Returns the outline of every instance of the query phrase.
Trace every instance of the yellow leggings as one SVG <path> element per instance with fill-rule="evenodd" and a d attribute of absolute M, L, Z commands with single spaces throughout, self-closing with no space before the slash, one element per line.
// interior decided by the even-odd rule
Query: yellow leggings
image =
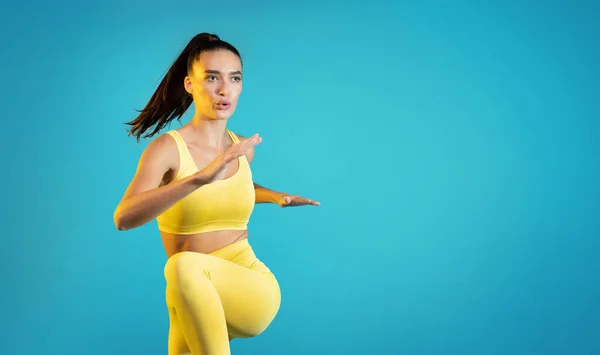
<path fill-rule="evenodd" d="M 169 313 L 170 323 L 168 350 L 169 355 L 191 354 L 196 355 L 230 355 L 230 340 L 234 338 L 245 338 L 259 335 L 267 328 L 279 311 L 281 296 L 277 280 L 267 267 L 256 256 L 246 238 L 209 254 L 190 252 L 181 252 L 169 257 L 164 269 L 166 281 L 166 301 Z"/>

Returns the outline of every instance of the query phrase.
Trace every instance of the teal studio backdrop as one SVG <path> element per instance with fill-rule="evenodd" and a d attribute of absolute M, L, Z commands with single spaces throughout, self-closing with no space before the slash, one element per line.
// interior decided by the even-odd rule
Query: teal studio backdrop
<path fill-rule="evenodd" d="M 168 319 L 164 301 L 164 255 L 155 222 L 123 233 L 113 226 L 113 211 L 134 172 L 139 155 L 149 142 L 127 137 L 125 124 L 144 106 L 170 64 L 189 39 L 198 32 L 213 32 L 240 48 L 245 64 L 244 94 L 228 127 L 242 135 L 262 134 L 253 165 L 255 181 L 267 187 L 318 199 L 322 206 L 285 209 L 272 205 L 258 205 L 250 225 L 250 239 L 259 257 L 276 273 L 283 291 L 282 309 L 270 328 L 257 338 L 233 341 L 233 354 L 290 355 L 374 354 L 449 355 L 587 355 L 600 354 L 600 257 L 600 140 L 599 5 L 591 1 L 443 1 L 293 2 L 108 1 L 3 2 L 0 18 L 3 177 L 0 353 L 10 355 L 97 355 L 166 354 Z"/>

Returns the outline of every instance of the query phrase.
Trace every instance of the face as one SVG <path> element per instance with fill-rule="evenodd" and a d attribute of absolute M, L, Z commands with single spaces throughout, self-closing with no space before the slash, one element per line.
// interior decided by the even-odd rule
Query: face
<path fill-rule="evenodd" d="M 235 111 L 239 97 L 242 91 L 242 71 L 240 59 L 232 52 L 225 50 L 220 50 L 202 53 L 193 66 L 192 71 L 185 79 L 184 85 L 187 91 L 193 96 L 197 112 L 207 119 L 220 120 L 228 119 Z"/>

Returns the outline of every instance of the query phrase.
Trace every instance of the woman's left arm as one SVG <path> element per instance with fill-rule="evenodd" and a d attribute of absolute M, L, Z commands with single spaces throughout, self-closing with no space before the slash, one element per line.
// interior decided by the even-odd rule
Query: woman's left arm
<path fill-rule="evenodd" d="M 284 192 L 279 192 L 271 190 L 256 183 L 254 185 L 256 199 L 255 203 L 273 203 L 278 205 L 281 207 L 291 207 L 308 205 L 319 206 L 320 202 L 302 197 L 303 196 L 288 194 Z"/>
<path fill-rule="evenodd" d="M 279 204 L 278 202 L 283 198 L 283 193 L 272 190 L 262 186 L 254 182 L 254 187 L 256 199 L 256 204 L 266 203 L 270 203 Z"/>

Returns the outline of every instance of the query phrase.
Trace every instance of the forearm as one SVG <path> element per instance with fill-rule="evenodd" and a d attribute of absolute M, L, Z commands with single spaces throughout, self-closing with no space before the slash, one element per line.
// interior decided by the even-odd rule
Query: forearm
<path fill-rule="evenodd" d="M 114 213 L 114 222 L 118 230 L 127 230 L 139 227 L 151 221 L 179 201 L 203 185 L 203 183 L 195 174 L 186 178 L 172 182 L 166 185 L 140 193 L 125 199 L 118 205 Z"/>
<path fill-rule="evenodd" d="M 278 199 L 281 195 L 281 193 L 264 187 L 258 184 L 254 183 L 256 201 L 254 202 L 258 204 L 263 203 L 277 203 Z"/>

